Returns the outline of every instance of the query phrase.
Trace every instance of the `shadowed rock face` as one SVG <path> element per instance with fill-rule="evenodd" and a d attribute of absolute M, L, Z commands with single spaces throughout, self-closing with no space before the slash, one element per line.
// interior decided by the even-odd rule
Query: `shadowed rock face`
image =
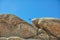
<path fill-rule="evenodd" d="M 45 30 L 49 34 L 54 36 L 58 38 L 60 38 L 60 19 L 55 19 L 55 18 L 41 18 L 41 19 L 36 19 L 32 21 L 34 25 L 37 25 L 37 27 L 42 29 Z M 38 22 L 37 20 L 39 20 Z M 35 21 L 37 21 L 36 23 Z M 34 22 L 35 22 L 35 23 Z M 36 24 L 37 23 L 37 24 Z"/>
<path fill-rule="evenodd" d="M 34 28 L 33 27 L 31 24 L 29 24 L 23 20 L 19 18 L 14 15 L 8 14 L 1 14 L 0 17 L 0 37 L 5 37 L 16 36 L 24 38 L 28 38 L 32 37 L 36 35 L 36 29 Z"/>

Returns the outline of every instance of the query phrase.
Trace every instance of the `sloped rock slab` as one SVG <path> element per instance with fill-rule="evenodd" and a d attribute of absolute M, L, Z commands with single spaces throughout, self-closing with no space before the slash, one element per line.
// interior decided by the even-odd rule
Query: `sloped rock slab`
<path fill-rule="evenodd" d="M 33 19 L 32 22 L 35 26 L 46 31 L 46 33 L 50 34 L 49 35 L 49 36 L 52 35 L 54 39 L 55 38 L 56 38 L 60 39 L 60 19 L 54 18 L 36 18 L 38 19 Z"/>
<path fill-rule="evenodd" d="M 32 37 L 36 35 L 36 31 L 35 27 L 34 29 L 32 25 L 28 23 L 14 15 L 10 14 L 1 14 L 0 17 L 0 37 L 5 37 L 16 36 L 24 38 L 28 38 Z"/>

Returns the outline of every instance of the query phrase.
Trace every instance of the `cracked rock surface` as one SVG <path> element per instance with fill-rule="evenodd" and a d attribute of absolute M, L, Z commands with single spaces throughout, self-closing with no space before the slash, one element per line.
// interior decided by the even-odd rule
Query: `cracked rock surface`
<path fill-rule="evenodd" d="M 27 23 L 27 22 L 20 18 L 14 15 L 10 14 L 0 14 L 0 40 L 60 40 L 60 19 L 52 18 L 37 18 L 32 20 L 32 24 Z"/>
<path fill-rule="evenodd" d="M 0 37 L 4 37 L 17 36 L 23 38 L 28 38 L 32 37 L 36 35 L 36 31 L 34 27 L 33 29 L 33 26 L 30 24 L 19 18 L 14 15 L 8 14 L 1 14 L 0 17 Z"/>
<path fill-rule="evenodd" d="M 41 34 L 40 34 L 40 39 L 41 37 L 45 38 L 45 37 L 47 37 L 48 34 L 48 38 L 49 40 L 53 40 L 54 39 L 54 40 L 60 40 L 60 19 L 57 19 L 57 18 L 36 18 L 36 19 L 33 19 L 32 23 L 33 23 L 35 26 L 38 27 L 39 29 L 42 29 L 42 30 L 40 30 L 40 33 L 42 32 L 42 37 Z M 44 30 L 44 31 L 41 31 Z M 44 36 L 45 35 L 45 37 Z M 44 31 L 45 31 L 45 32 Z M 44 33 L 43 33 L 44 32 Z"/>

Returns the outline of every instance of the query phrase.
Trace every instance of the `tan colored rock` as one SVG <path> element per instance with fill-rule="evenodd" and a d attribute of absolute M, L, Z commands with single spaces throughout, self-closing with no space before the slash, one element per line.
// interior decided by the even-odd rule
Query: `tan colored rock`
<path fill-rule="evenodd" d="M 47 32 L 41 29 L 39 29 L 38 32 L 39 34 L 37 35 L 41 38 L 48 38 L 49 40 L 49 35 L 46 33 Z"/>
<path fill-rule="evenodd" d="M 38 36 L 39 38 L 45 40 L 43 39 L 48 40 L 58 40 L 58 38 L 57 38 L 52 35 L 48 34 L 45 30 L 41 29 L 39 29 L 39 33 Z"/>
<path fill-rule="evenodd" d="M 19 37 L 13 36 L 7 38 L 5 37 L 0 37 L 0 40 L 24 40 L 24 39 Z"/>
<path fill-rule="evenodd" d="M 35 36 L 36 39 L 47 40 L 49 40 L 49 35 L 46 33 L 47 32 L 42 29 L 38 29 L 38 35 Z"/>
<path fill-rule="evenodd" d="M 0 37 L 0 40 L 7 40 L 7 38 L 5 37 Z"/>
<path fill-rule="evenodd" d="M 8 40 L 25 40 L 23 38 L 17 37 L 9 37 Z"/>
<path fill-rule="evenodd" d="M 19 23 L 20 30 L 19 35 L 20 33 L 20 36 L 24 38 L 28 38 L 32 37 L 36 35 L 36 31 L 33 27 L 33 26 L 27 23 L 21 23 L 20 25 Z"/>
<path fill-rule="evenodd" d="M 58 38 L 60 38 L 60 19 L 52 18 L 42 18 L 38 19 L 35 19 L 32 21 L 34 25 L 35 25 L 39 28 L 41 28 L 47 32 L 47 33 L 52 35 Z M 35 22 L 36 20 L 37 22 Z M 38 20 L 39 21 L 37 21 L 37 20 Z"/>
<path fill-rule="evenodd" d="M 36 29 L 30 24 L 19 18 L 14 15 L 10 14 L 1 14 L 0 17 L 0 37 L 5 37 L 16 36 L 24 38 L 28 38 L 32 37 L 36 35 Z"/>
<path fill-rule="evenodd" d="M 32 25 L 36 26 L 37 27 L 38 27 L 38 23 L 39 19 L 38 18 L 34 18 L 33 20 L 32 18 Z"/>

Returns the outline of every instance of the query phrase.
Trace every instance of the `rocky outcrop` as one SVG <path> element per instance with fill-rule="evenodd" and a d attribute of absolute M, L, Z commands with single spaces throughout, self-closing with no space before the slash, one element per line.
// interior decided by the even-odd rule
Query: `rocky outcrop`
<path fill-rule="evenodd" d="M 0 17 L 0 37 L 4 37 L 17 36 L 23 38 L 28 38 L 32 37 L 36 35 L 36 31 L 35 27 L 34 29 L 32 25 L 19 18 L 14 15 L 8 14 L 1 14 Z"/>
<path fill-rule="evenodd" d="M 20 18 L 14 15 L 10 14 L 1 14 L 0 17 L 0 40 L 58 40 L 59 39 L 60 40 L 60 19 L 50 18 L 36 18 L 32 20 L 32 24 L 27 23 L 27 22 Z"/>
<path fill-rule="evenodd" d="M 44 30 L 47 34 L 49 37 L 49 38 L 54 39 L 60 39 L 60 19 L 52 18 L 40 18 L 38 19 L 33 19 L 32 23 L 37 27 L 40 29 Z M 45 32 L 44 34 L 41 34 L 44 35 L 45 34 L 46 36 Z M 41 33 L 41 32 L 40 31 L 40 33 Z M 42 35 L 40 35 L 40 36 L 41 36 Z M 44 37 L 45 36 L 43 36 L 43 37 Z"/>

